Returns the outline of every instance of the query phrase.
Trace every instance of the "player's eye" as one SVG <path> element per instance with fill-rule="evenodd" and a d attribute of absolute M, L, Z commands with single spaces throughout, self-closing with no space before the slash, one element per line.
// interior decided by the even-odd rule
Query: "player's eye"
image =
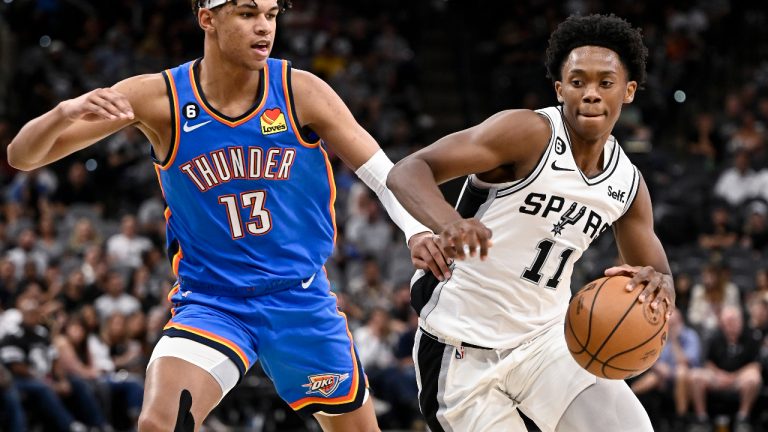
<path fill-rule="evenodd" d="M 268 20 L 274 20 L 277 16 L 277 14 L 273 13 L 268 13 L 265 15 Z"/>
<path fill-rule="evenodd" d="M 610 87 L 614 84 L 613 83 L 612 81 L 604 80 L 601 83 L 601 85 L 604 87 Z"/>
<path fill-rule="evenodd" d="M 582 82 L 581 80 L 575 79 L 577 80 L 572 80 L 571 82 L 573 86 L 577 87 L 581 86 Z"/>

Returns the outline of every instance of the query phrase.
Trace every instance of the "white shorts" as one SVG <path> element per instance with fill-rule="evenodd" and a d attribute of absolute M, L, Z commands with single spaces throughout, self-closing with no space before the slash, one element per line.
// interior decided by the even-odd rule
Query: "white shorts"
<path fill-rule="evenodd" d="M 497 350 L 446 345 L 420 330 L 417 333 L 413 352 L 416 365 L 420 407 L 432 431 L 471 431 L 475 432 L 494 431 L 527 431 L 517 409 L 532 419 L 543 432 L 554 431 L 567 407 L 583 390 L 596 383 L 596 377 L 579 366 L 571 356 L 566 345 L 562 325 L 555 325 L 537 337 L 515 349 Z"/>

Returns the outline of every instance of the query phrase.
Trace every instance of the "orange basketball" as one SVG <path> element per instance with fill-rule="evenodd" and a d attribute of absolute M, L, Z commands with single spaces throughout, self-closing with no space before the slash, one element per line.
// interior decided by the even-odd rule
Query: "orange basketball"
<path fill-rule="evenodd" d="M 630 278 L 622 276 L 600 278 L 588 284 L 573 296 L 569 305 L 565 321 L 565 339 L 570 352 L 578 364 L 596 376 L 611 379 L 625 379 L 639 374 L 652 366 L 659 356 L 666 341 L 668 331 L 666 303 L 661 303 L 655 311 L 650 307 L 651 301 L 637 302 L 643 287 L 637 287 L 629 293 L 625 288 Z"/>

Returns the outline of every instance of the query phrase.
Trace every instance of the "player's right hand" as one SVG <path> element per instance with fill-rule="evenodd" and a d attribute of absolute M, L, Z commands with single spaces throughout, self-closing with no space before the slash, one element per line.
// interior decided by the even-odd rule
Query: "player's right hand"
<path fill-rule="evenodd" d="M 489 229 L 477 219 L 472 218 L 458 220 L 445 226 L 442 231 L 438 234 L 439 238 L 438 242 L 444 255 L 449 258 L 462 260 L 467 258 L 467 256 L 473 257 L 477 255 L 482 259 L 487 258 L 488 250 L 492 245 L 492 231 Z"/>
<path fill-rule="evenodd" d="M 60 107 L 64 116 L 70 120 L 100 121 L 107 120 L 125 120 L 134 118 L 134 113 L 131 105 L 125 95 L 111 88 L 100 88 L 84 94 L 76 98 L 61 102 Z"/>

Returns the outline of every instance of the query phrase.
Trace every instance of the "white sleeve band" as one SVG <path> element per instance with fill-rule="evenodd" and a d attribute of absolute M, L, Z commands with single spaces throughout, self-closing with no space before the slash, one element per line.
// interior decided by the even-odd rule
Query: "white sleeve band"
<path fill-rule="evenodd" d="M 386 180 L 389 172 L 394 165 L 391 160 L 387 157 L 383 150 L 379 150 L 366 162 L 355 171 L 356 175 L 370 188 L 376 193 L 390 217 L 395 223 L 404 233 L 407 241 L 414 235 L 423 232 L 431 232 L 431 230 L 419 222 L 408 213 L 397 200 L 390 190 L 386 187 Z"/>

